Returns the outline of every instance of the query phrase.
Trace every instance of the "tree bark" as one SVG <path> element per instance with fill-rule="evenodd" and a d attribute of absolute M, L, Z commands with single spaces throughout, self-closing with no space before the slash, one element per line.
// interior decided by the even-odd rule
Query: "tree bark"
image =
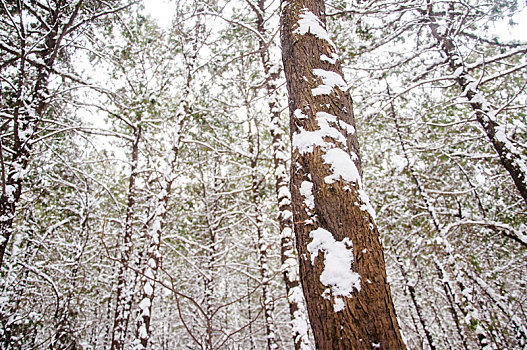
<path fill-rule="evenodd" d="M 325 6 L 322 0 L 283 1 L 281 28 L 282 54 L 289 96 L 290 124 L 292 143 L 291 185 L 293 217 L 299 255 L 301 281 L 304 289 L 309 317 L 318 349 L 405 349 L 400 333 L 386 276 L 383 252 L 374 218 L 374 214 L 362 184 L 358 142 L 355 132 L 351 99 L 342 76 L 342 69 L 333 43 L 325 30 Z"/>

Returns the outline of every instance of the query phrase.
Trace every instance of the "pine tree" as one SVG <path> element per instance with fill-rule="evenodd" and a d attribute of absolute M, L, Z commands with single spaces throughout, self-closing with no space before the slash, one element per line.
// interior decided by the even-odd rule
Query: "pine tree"
<path fill-rule="evenodd" d="M 291 180 L 293 217 L 300 262 L 300 274 L 316 344 L 319 349 L 369 349 L 373 348 L 398 349 L 405 348 L 399 331 L 386 274 L 382 247 L 379 240 L 373 211 L 361 180 L 362 173 L 351 100 L 346 83 L 342 77 L 342 69 L 336 49 L 325 28 L 325 3 L 319 0 L 285 1 L 281 21 L 282 54 L 289 95 L 290 123 L 293 150 L 291 169 Z"/>

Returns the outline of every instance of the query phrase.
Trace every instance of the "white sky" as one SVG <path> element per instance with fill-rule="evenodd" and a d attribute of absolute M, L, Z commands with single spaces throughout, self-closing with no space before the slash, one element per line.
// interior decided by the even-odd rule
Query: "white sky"
<path fill-rule="evenodd" d="M 175 6 L 173 1 L 167 0 L 143 0 L 144 5 L 145 7 L 145 11 L 149 14 L 154 18 L 158 20 L 160 26 L 165 28 L 169 27 L 171 23 L 172 17 L 175 11 Z"/>
<path fill-rule="evenodd" d="M 512 19 L 518 24 L 513 27 L 509 26 L 507 22 L 505 21 L 498 23 L 495 27 L 496 32 L 502 39 L 511 40 L 519 39 L 527 43 L 527 7 L 524 6 L 522 10 L 515 15 Z M 175 6 L 173 1 L 167 0 L 144 0 L 145 11 L 158 21 L 161 27 L 166 28 L 170 26 L 173 15 L 175 11 Z"/>
<path fill-rule="evenodd" d="M 522 7 L 524 8 L 513 16 L 513 21 L 517 23 L 515 26 L 509 26 L 506 20 L 496 24 L 496 30 L 502 38 L 510 40 L 521 40 L 526 43 L 527 39 L 527 7 Z"/>

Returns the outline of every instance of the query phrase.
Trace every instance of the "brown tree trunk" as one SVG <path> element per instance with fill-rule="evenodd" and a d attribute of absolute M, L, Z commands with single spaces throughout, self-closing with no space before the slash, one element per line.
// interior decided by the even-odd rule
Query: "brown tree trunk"
<path fill-rule="evenodd" d="M 386 276 L 384 258 L 371 206 L 362 186 L 358 141 L 355 132 L 351 100 L 342 76 L 342 70 L 335 48 L 325 29 L 325 9 L 323 0 L 299 0 L 283 2 L 281 28 L 282 54 L 289 95 L 290 125 L 293 146 L 291 172 L 291 184 L 293 217 L 300 263 L 300 274 L 317 349 L 405 349 L 399 330 Z"/>

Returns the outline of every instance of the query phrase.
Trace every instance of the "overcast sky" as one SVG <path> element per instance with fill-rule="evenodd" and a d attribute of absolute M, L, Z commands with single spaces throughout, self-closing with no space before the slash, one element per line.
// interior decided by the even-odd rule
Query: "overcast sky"
<path fill-rule="evenodd" d="M 504 39 L 512 40 L 515 39 L 521 39 L 527 42 L 527 9 L 524 5 L 522 10 L 513 17 L 513 20 L 518 24 L 512 28 L 504 21 L 496 25 L 496 32 Z M 145 8 L 146 12 L 148 13 L 158 20 L 160 25 L 163 27 L 167 27 L 170 25 L 175 6 L 171 0 L 144 0 Z"/>

